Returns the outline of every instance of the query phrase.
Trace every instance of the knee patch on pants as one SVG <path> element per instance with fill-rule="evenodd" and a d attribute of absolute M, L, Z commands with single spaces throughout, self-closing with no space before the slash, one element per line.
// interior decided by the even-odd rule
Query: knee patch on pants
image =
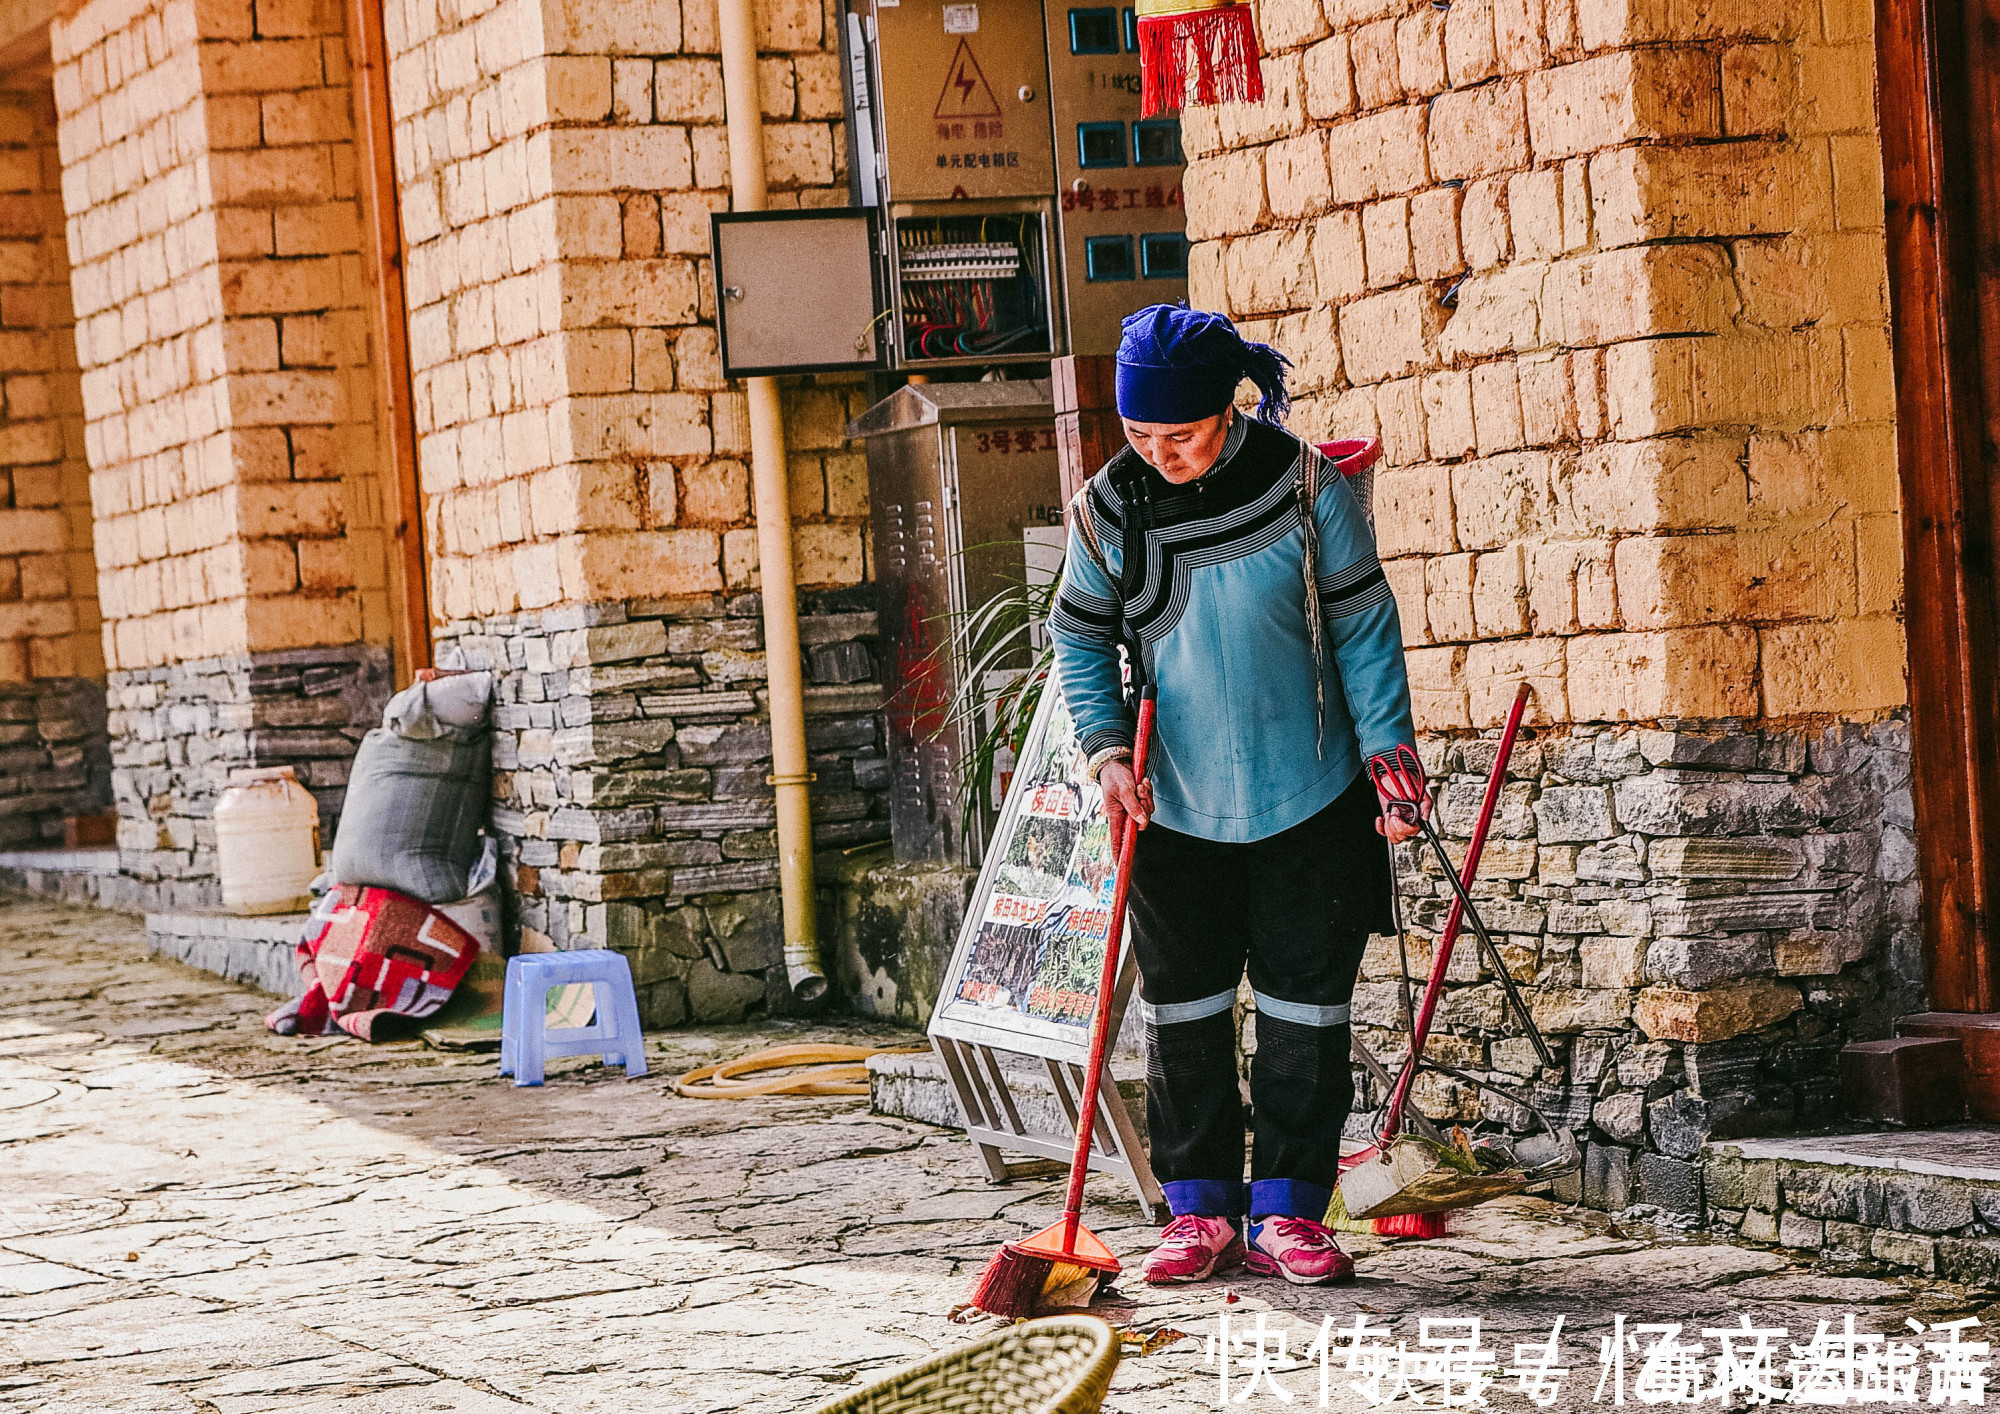
<path fill-rule="evenodd" d="M 1160 1079 L 1204 1076 L 1220 1067 L 1234 1073 L 1236 1042 L 1232 1012 L 1225 1010 L 1195 1020 L 1165 1024 L 1149 1021 L 1146 1027 L 1149 1075 Z"/>
<path fill-rule="evenodd" d="M 1256 1020 L 1257 1050 L 1254 1061 L 1256 1068 L 1279 1080 L 1351 1086 L 1350 1052 L 1351 1048 L 1350 1029 L 1345 1020 L 1329 1025 L 1306 1025 L 1260 1010 Z"/>

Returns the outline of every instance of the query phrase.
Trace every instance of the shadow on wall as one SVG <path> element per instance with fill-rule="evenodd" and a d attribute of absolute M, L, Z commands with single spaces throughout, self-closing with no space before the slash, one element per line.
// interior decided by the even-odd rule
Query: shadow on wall
<path fill-rule="evenodd" d="M 30 848 L 62 845 L 66 817 L 100 815 L 112 804 L 111 763 L 104 684 L 86 679 L 63 678 L 0 686 L 0 848 Z"/>

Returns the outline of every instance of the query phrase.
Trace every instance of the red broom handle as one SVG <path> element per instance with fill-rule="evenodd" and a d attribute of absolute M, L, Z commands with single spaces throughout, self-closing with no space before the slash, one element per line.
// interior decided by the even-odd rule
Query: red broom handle
<path fill-rule="evenodd" d="M 1072 1254 L 1080 1222 L 1084 1187 L 1093 1140 L 1101 1077 L 1107 1049 L 1113 995 L 1119 970 L 1124 921 L 1138 827 L 1128 813 L 1118 846 L 1114 891 L 1090 1038 L 1087 1069 L 1080 1099 L 1076 1137 L 1065 1203 L 1062 1251 Z M 1149 686 L 1143 690 L 1138 715 L 1132 767 L 1135 783 L 1144 784 L 1155 711 L 1155 691 Z"/>
<path fill-rule="evenodd" d="M 1454 895 L 1413 1027 L 1411 1048 L 1390 1103 L 1382 1133 L 1385 1141 L 1399 1132 L 1404 1105 L 1416 1073 L 1416 1063 L 1425 1043 L 1463 917 L 1463 900 Z M 1520 683 L 1504 729 L 1460 875 L 1465 890 L 1470 891 L 1497 806 L 1514 743 L 1531 689 L 1527 682 Z"/>

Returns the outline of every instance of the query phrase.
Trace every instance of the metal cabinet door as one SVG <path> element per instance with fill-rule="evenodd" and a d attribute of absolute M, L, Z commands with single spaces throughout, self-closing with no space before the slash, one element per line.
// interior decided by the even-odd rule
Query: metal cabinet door
<path fill-rule="evenodd" d="M 871 368 L 881 365 L 873 211 L 859 208 L 713 214 L 711 225 L 719 341 L 726 378 Z"/>

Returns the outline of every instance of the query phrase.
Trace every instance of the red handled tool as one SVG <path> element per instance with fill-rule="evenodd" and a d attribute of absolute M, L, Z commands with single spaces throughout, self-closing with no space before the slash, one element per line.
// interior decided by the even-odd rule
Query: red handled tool
<path fill-rule="evenodd" d="M 1422 1058 L 1461 923 L 1468 921 L 1486 950 L 1497 979 L 1544 1064 L 1553 1064 L 1551 1055 L 1483 923 L 1470 892 L 1504 785 L 1506 772 L 1530 690 L 1521 684 L 1500 739 L 1476 824 L 1462 866 L 1455 867 L 1440 835 L 1422 811 L 1421 766 L 1402 751 L 1370 762 L 1370 774 L 1384 797 L 1384 812 L 1415 825 L 1436 855 L 1455 895 L 1436 948 L 1420 1006 L 1410 1018 L 1410 1048 L 1388 1097 L 1374 1146 L 1340 1160 L 1341 1179 L 1329 1211 L 1329 1224 L 1351 1226 L 1358 1220 L 1372 1220 L 1378 1232 L 1408 1223 L 1408 1235 L 1437 1235 L 1443 1213 L 1525 1190 L 1579 1168 L 1581 1155 L 1571 1132 L 1557 1129 L 1533 1102 L 1456 1068 Z M 1465 1147 L 1400 1133 L 1414 1078 L 1421 1065 L 1479 1089 L 1493 1091 L 1532 1112 L 1556 1143 L 1553 1158 L 1526 1167 L 1507 1146 L 1498 1146 L 1502 1168 L 1481 1159 L 1476 1172 L 1448 1160 L 1442 1150 Z M 1405 1005 L 1408 1010 L 1408 974 L 1405 968 Z"/>
<path fill-rule="evenodd" d="M 1474 830 L 1460 871 L 1453 872 L 1449 858 L 1414 802 L 1389 796 L 1389 809 L 1429 832 L 1455 888 L 1455 895 L 1433 957 L 1431 969 L 1412 1028 L 1411 1046 L 1389 1101 L 1380 1138 L 1384 1144 L 1398 1133 L 1405 1103 L 1421 1057 L 1469 899 L 1469 895 L 1498 804 L 1512 750 L 1530 692 L 1528 683 L 1521 683 L 1501 737 Z M 1496 955 L 1493 959 L 1498 976 L 1510 980 Z M 1542 1050 L 1541 1039 L 1530 1024 L 1530 1035 Z M 1414 753 L 1399 745 L 1397 755 L 1408 753 L 1414 762 Z M 1421 763 L 1417 764 L 1417 780 L 1422 781 Z"/>
<path fill-rule="evenodd" d="M 984 1269 L 967 1305 L 990 1314 L 1012 1318 L 1030 1316 L 1042 1296 L 1083 1282 L 1117 1275 L 1122 1266 L 1101 1239 L 1081 1224 L 1081 1210 L 1109 1038 L 1112 1001 L 1120 964 L 1131 867 L 1139 828 L 1128 814 L 1118 841 L 1114 890 L 1091 1031 L 1063 1217 L 1058 1222 L 1019 1243 L 1003 1245 Z M 1144 783 L 1156 705 L 1154 688 L 1147 686 L 1141 695 L 1132 765 L 1135 782 Z M 1065 1305 L 1088 1304 L 1071 1293 L 1066 1293 Z"/>

